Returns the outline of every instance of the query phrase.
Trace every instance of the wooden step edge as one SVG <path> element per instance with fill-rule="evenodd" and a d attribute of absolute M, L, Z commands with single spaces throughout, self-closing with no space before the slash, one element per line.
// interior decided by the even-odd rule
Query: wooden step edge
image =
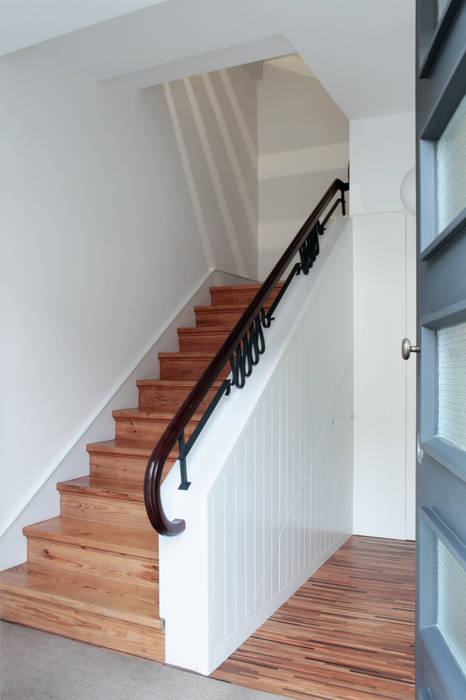
<path fill-rule="evenodd" d="M 119 409 L 112 411 L 112 416 L 116 419 L 131 419 L 153 421 L 161 420 L 162 421 L 171 421 L 177 411 L 160 411 L 149 409 L 140 409 L 136 408 L 134 409 Z M 203 412 L 199 413 L 196 413 L 191 417 L 190 422 L 196 423 L 200 421 L 203 415 Z"/>
<path fill-rule="evenodd" d="M 244 312 L 247 307 L 247 304 L 221 304 L 215 305 L 212 304 L 208 305 L 202 305 L 194 306 L 194 311 L 197 312 L 213 313 L 217 314 L 223 311 L 228 312 L 234 311 L 238 313 Z"/>
<path fill-rule="evenodd" d="M 74 493 L 111 498 L 118 500 L 140 503 L 144 502 L 143 486 L 137 487 L 132 481 L 115 480 L 103 477 L 96 477 L 84 476 L 76 479 L 60 482 L 56 484 L 57 490 L 61 493 Z"/>
<path fill-rule="evenodd" d="M 244 313 L 249 303 L 239 304 L 235 302 L 234 303 L 228 304 L 224 303 L 220 304 L 216 304 L 195 306 L 194 309 L 195 313 L 199 312 L 200 313 L 210 314 L 211 313 L 216 315 L 220 314 L 224 312 L 226 313 L 233 312 L 240 314 Z M 271 299 L 265 302 L 265 308 L 271 305 L 272 301 Z"/>
<path fill-rule="evenodd" d="M 238 290 L 238 289 L 247 291 L 256 289 L 259 290 L 262 286 L 261 281 L 256 283 L 245 284 L 233 285 L 217 285 L 209 287 L 209 291 L 216 290 L 223 290 L 227 291 Z M 284 286 L 284 282 L 277 282 L 271 290 L 280 288 Z"/>
<path fill-rule="evenodd" d="M 125 459 L 125 458 L 132 459 L 136 458 L 147 463 L 154 448 L 158 440 L 144 441 L 119 439 L 87 444 L 86 448 L 91 458 L 95 455 Z M 166 461 L 166 466 L 172 465 L 178 460 L 178 454 L 172 451 Z M 139 478 L 130 479 L 128 476 L 127 481 L 133 483 L 139 483 Z"/>
<path fill-rule="evenodd" d="M 117 526 L 95 521 L 73 518 L 66 518 L 60 516 L 23 527 L 23 533 L 26 537 L 65 544 L 91 550 L 123 555 L 137 559 L 143 559 L 152 562 L 157 562 L 157 540 L 155 530 L 153 536 L 153 549 L 138 545 L 138 541 L 142 542 L 146 536 L 153 534 L 143 529 L 127 526 Z M 76 532 L 76 534 L 55 530 L 53 526 L 60 519 L 76 527 L 80 524 L 85 525 L 85 529 L 91 532 Z M 134 536 L 135 542 L 128 544 L 118 539 L 126 531 L 130 531 Z M 90 534 L 97 528 L 102 531 L 102 539 L 91 539 Z M 107 537 L 113 534 L 113 538 Z"/>
<path fill-rule="evenodd" d="M 194 380 L 183 380 L 161 379 L 149 379 L 147 380 L 137 380 L 136 383 L 137 387 L 172 388 L 176 389 L 179 388 L 186 388 L 191 389 L 198 383 Z M 216 388 L 220 387 L 221 383 L 220 381 L 215 381 L 212 386 L 212 388 Z"/>
<path fill-rule="evenodd" d="M 177 329 L 178 336 L 182 336 L 201 335 L 199 336 L 208 335 L 221 335 L 226 339 L 230 331 L 223 326 L 217 326 L 211 325 L 207 326 L 199 325 L 201 326 L 187 327 L 181 327 Z"/>
<path fill-rule="evenodd" d="M 44 574 L 44 569 L 24 563 L 0 573 L 0 591 L 20 596 L 29 599 L 45 601 L 65 607 L 78 610 L 82 610 L 101 616 L 156 629 L 163 629 L 163 623 L 155 614 L 157 603 L 154 596 L 153 615 L 136 613 L 121 607 L 112 607 L 109 603 L 111 598 L 109 593 L 105 598 L 106 604 L 92 602 L 89 595 L 82 595 L 82 590 L 100 585 L 104 591 L 106 581 L 95 576 L 85 576 L 81 574 L 63 575 L 50 577 Z M 47 577 L 51 582 L 55 578 L 57 591 L 46 590 L 46 581 Z M 132 596 L 125 594 L 119 597 L 120 601 L 126 597 L 129 601 Z M 67 587 L 69 592 L 64 592 Z"/>
<path fill-rule="evenodd" d="M 156 443 L 150 439 L 150 441 L 120 440 L 113 439 L 111 440 L 103 441 L 92 443 L 88 443 L 86 447 L 87 451 L 91 454 L 96 453 L 118 456 L 149 458 Z"/>
<path fill-rule="evenodd" d="M 189 352 L 185 351 L 181 352 L 182 351 L 162 352 L 158 353 L 158 359 L 175 359 L 198 360 L 211 360 L 216 354 L 216 350 L 211 351 Z"/>

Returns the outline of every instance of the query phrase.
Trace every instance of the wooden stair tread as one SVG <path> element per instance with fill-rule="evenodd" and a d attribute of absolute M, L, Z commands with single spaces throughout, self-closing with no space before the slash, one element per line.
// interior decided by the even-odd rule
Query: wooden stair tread
<path fill-rule="evenodd" d="M 258 290 L 262 287 L 262 283 L 258 282 L 259 283 L 253 283 L 238 285 L 218 285 L 210 287 L 209 286 L 209 290 L 217 290 L 228 291 L 243 290 L 247 291 L 254 290 Z M 284 286 L 284 282 L 277 282 L 273 289 L 279 289 Z"/>
<path fill-rule="evenodd" d="M 144 441 L 142 440 L 138 441 L 122 439 L 111 439 L 113 440 L 102 441 L 88 444 L 86 449 L 90 452 L 100 452 L 100 453 L 131 456 L 139 456 L 149 458 L 153 450 L 155 445 L 154 441 L 148 440 Z"/>
<path fill-rule="evenodd" d="M 140 587 L 134 584 L 127 584 L 107 578 L 75 573 L 71 574 L 63 571 L 51 570 L 25 563 L 0 573 L 0 590 L 36 599 L 44 600 L 105 616 L 162 630 L 162 622 L 156 615 L 156 589 Z"/>
<path fill-rule="evenodd" d="M 79 478 L 57 483 L 57 489 L 62 492 L 82 493 L 88 495 L 105 496 L 111 498 L 119 499 L 137 502 L 144 502 L 144 497 L 143 488 L 131 481 L 121 480 L 117 480 L 99 476 L 87 475 Z"/>
<path fill-rule="evenodd" d="M 193 388 L 197 382 L 193 380 L 157 379 L 151 379 L 147 380 L 137 380 L 135 384 L 139 387 L 161 387 L 186 388 Z M 212 386 L 214 388 L 220 388 L 222 381 L 215 381 Z"/>
<path fill-rule="evenodd" d="M 23 531 L 26 536 L 69 544 L 96 550 L 147 559 L 153 561 L 157 559 L 158 542 L 156 533 L 133 527 L 128 527 L 75 518 L 67 518 L 59 516 L 24 528 Z"/>
<path fill-rule="evenodd" d="M 129 408 L 127 409 L 120 409 L 112 411 L 112 415 L 116 418 L 128 418 L 155 420 L 159 419 L 165 421 L 170 420 L 174 417 L 175 411 L 164 411 L 149 409 Z M 193 422 L 198 422 L 202 417 L 203 413 L 193 414 L 191 421 Z"/>
<path fill-rule="evenodd" d="M 217 335 L 221 334 L 226 338 L 230 331 L 223 326 L 217 326 L 211 325 L 207 326 L 199 325 L 200 326 L 188 327 L 182 327 L 178 328 L 178 334 L 181 335 L 213 335 L 211 334 Z"/>
<path fill-rule="evenodd" d="M 194 311 L 201 311 L 212 312 L 217 314 L 223 311 L 228 312 L 235 311 L 239 312 L 243 311 L 247 308 L 247 304 L 243 304 L 233 303 L 234 304 L 200 305 L 194 307 Z"/>
<path fill-rule="evenodd" d="M 245 311 L 248 305 L 247 303 L 241 304 L 235 302 L 231 304 L 200 305 L 194 307 L 194 312 L 211 312 L 217 315 L 223 312 L 229 313 L 234 312 L 240 313 Z M 265 307 L 272 302 L 266 302 Z"/>
<path fill-rule="evenodd" d="M 213 351 L 187 352 L 188 351 L 180 352 L 161 352 L 157 354 L 160 359 L 202 359 L 210 360 L 216 355 L 216 351 L 212 350 Z"/>

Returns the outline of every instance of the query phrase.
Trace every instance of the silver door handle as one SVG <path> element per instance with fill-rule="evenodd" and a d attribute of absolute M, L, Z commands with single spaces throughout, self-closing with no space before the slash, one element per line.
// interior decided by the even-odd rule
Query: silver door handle
<path fill-rule="evenodd" d="M 403 338 L 401 345 L 401 355 L 404 360 L 408 360 L 412 352 L 416 353 L 420 353 L 420 346 L 413 346 L 408 338 Z"/>

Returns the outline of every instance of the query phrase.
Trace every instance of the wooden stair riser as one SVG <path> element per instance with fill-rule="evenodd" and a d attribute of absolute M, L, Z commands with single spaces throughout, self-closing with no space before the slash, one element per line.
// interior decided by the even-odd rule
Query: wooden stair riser
<path fill-rule="evenodd" d="M 75 572 L 104 578 L 108 577 L 126 583 L 132 582 L 136 585 L 143 586 L 155 587 L 158 580 L 158 568 L 157 559 L 151 560 L 138 557 L 126 556 L 118 553 L 101 551 L 84 546 L 80 546 L 34 537 L 28 537 L 28 562 L 43 567 L 60 569 L 71 573 Z"/>
<path fill-rule="evenodd" d="M 203 373 L 209 363 L 207 359 L 184 358 L 181 354 L 178 358 L 175 354 L 169 358 L 163 357 L 160 358 L 160 375 L 161 379 L 190 379 L 197 380 Z M 226 365 L 224 369 L 220 374 L 219 379 L 224 379 L 231 371 L 229 365 Z"/>
<path fill-rule="evenodd" d="M 142 490 L 143 488 L 145 471 L 147 465 L 148 457 L 124 455 L 116 455 L 111 453 L 93 452 L 89 452 L 90 472 L 91 476 L 127 481 L 139 484 Z M 162 478 L 164 479 L 176 460 L 175 451 L 172 452 L 173 456 L 167 461 Z"/>
<path fill-rule="evenodd" d="M 39 600 L 8 592 L 2 592 L 1 615 L 2 619 L 92 644 L 125 653 L 157 661 L 164 662 L 164 635 L 163 631 L 113 618 L 59 604 L 55 602 Z"/>
<path fill-rule="evenodd" d="M 242 285 L 234 287 L 214 287 L 210 289 L 212 305 L 230 305 L 247 307 L 257 293 L 261 285 L 241 286 Z M 280 284 L 273 290 L 267 300 L 269 304 L 275 299 L 280 290 L 282 285 Z"/>
<path fill-rule="evenodd" d="M 186 388 L 182 387 L 158 386 L 156 384 L 153 386 L 138 386 L 139 396 L 139 400 L 138 405 L 141 410 L 149 410 L 172 411 L 175 413 L 188 395 L 192 387 Z M 206 409 L 215 394 L 215 389 L 209 392 L 208 396 L 202 403 L 199 410 L 202 412 Z"/>
<path fill-rule="evenodd" d="M 186 329 L 180 328 L 178 332 L 180 352 L 209 352 L 216 353 L 224 342 L 228 334 L 227 330 L 209 329 Z"/>
<path fill-rule="evenodd" d="M 114 497 L 89 495 L 81 493 L 62 492 L 60 496 L 60 513 L 62 517 L 71 517 L 112 524 L 118 523 L 120 525 L 152 531 L 152 526 L 149 521 L 143 501 L 133 502 L 123 499 L 118 499 Z"/>
<path fill-rule="evenodd" d="M 168 419 L 137 417 L 139 418 L 131 417 L 115 416 L 116 434 L 116 439 L 133 440 L 143 440 L 141 441 L 153 440 L 154 446 L 163 434 L 170 422 Z M 186 439 L 192 433 L 197 423 L 190 423 L 185 433 Z"/>

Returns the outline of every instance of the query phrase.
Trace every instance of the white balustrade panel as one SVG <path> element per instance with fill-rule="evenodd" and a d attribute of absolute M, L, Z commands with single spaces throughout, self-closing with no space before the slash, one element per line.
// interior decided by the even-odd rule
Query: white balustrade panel
<path fill-rule="evenodd" d="M 186 518 L 186 531 L 177 538 L 160 538 L 160 611 L 166 622 L 166 661 L 209 674 L 264 621 L 345 541 L 352 531 L 353 411 L 352 332 L 352 240 L 350 223 L 346 220 L 332 224 L 322 240 L 322 251 L 308 277 L 297 277 L 281 302 L 270 330 L 265 331 L 266 351 L 243 391 L 233 390 L 231 396 L 220 404 L 188 459 L 188 471 L 192 485 L 188 492 L 176 492 L 178 475 L 171 471 L 162 493 L 170 517 Z"/>

